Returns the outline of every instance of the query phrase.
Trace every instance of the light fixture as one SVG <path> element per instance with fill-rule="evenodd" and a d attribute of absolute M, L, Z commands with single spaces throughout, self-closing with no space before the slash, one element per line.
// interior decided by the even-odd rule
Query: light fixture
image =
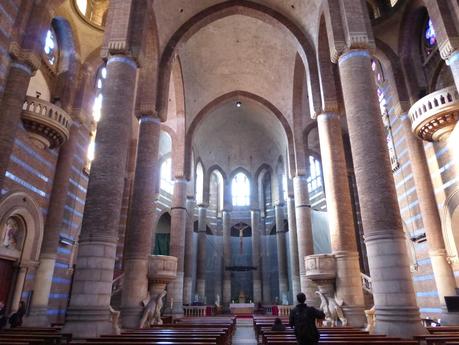
<path fill-rule="evenodd" d="M 239 101 L 236 102 L 236 107 L 240 108 L 242 105 L 243 104 Z"/>

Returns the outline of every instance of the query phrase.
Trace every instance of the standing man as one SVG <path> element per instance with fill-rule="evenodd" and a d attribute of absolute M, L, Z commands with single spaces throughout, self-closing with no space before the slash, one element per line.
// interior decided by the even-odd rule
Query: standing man
<path fill-rule="evenodd" d="M 325 314 L 321 311 L 313 307 L 310 307 L 305 304 L 306 298 L 304 293 L 300 292 L 297 296 L 297 300 L 299 304 L 290 312 L 289 323 L 290 327 L 293 327 L 296 337 L 298 345 L 316 345 L 319 341 L 320 335 L 316 327 L 316 319 L 325 319 Z"/>

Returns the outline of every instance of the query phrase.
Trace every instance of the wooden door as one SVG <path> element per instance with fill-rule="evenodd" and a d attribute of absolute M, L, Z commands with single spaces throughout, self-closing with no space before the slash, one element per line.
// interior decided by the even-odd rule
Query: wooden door
<path fill-rule="evenodd" d="M 1 259 L 0 260 L 0 301 L 5 302 L 3 303 L 7 304 L 10 290 L 13 285 L 12 282 L 14 270 L 13 265 L 14 262 L 9 260 Z"/>

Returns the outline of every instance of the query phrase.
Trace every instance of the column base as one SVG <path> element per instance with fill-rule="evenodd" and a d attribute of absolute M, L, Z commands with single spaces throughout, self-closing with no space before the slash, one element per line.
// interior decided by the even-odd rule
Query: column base
<path fill-rule="evenodd" d="M 364 311 L 365 308 L 362 306 L 344 306 L 342 307 L 346 320 L 347 318 L 348 325 L 351 326 L 356 327 L 363 328 L 366 322 L 366 319 Z"/>
<path fill-rule="evenodd" d="M 416 307 L 376 307 L 376 319 L 375 334 L 383 334 L 389 336 L 404 338 L 411 338 L 415 335 L 420 335 L 427 334 L 427 331 L 420 321 L 419 309 Z"/>
<path fill-rule="evenodd" d="M 48 327 L 50 326 L 50 322 L 49 322 L 47 313 L 48 309 L 47 306 L 36 306 L 31 308 L 29 315 L 25 318 L 24 319 L 23 326 L 26 327 Z"/>
<path fill-rule="evenodd" d="M 139 306 L 137 307 L 122 307 L 121 310 L 121 319 L 122 327 L 124 328 L 131 329 L 135 329 L 139 328 L 140 322 L 141 316 L 142 318 L 143 308 Z"/>
<path fill-rule="evenodd" d="M 89 338 L 99 337 L 100 335 L 105 334 L 110 335 L 119 334 L 119 330 L 112 322 L 112 318 L 109 309 L 105 307 L 101 308 L 87 307 L 69 307 L 65 324 L 62 330 L 62 333 L 71 333 L 74 339 Z"/>

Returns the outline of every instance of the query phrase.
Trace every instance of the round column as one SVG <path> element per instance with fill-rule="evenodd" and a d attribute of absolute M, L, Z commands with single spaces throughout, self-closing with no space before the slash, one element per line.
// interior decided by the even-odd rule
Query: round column
<path fill-rule="evenodd" d="M 24 325 L 31 327 L 48 327 L 49 323 L 47 314 L 49 298 L 52 284 L 52 280 L 59 242 L 59 237 L 62 226 L 67 196 L 69 188 L 69 182 L 72 172 L 72 165 L 77 146 L 79 131 L 79 124 L 75 122 L 70 129 L 70 135 L 68 141 L 60 148 L 58 160 L 56 166 L 51 195 L 46 219 L 38 269 L 34 281 L 33 294 L 29 316 L 24 321 Z"/>
<path fill-rule="evenodd" d="M 361 214 L 372 282 L 376 314 L 376 333 L 406 338 L 416 334 L 426 333 L 420 322 L 419 310 L 417 306 L 406 246 L 391 168 L 383 125 L 381 118 L 374 79 L 371 68 L 371 56 L 367 50 L 352 50 L 339 57 L 339 67 L 356 179 L 361 207 Z"/>
<path fill-rule="evenodd" d="M 160 119 L 150 115 L 142 115 L 139 120 L 139 136 L 134 179 L 126 233 L 123 259 L 124 275 L 124 283 L 122 293 L 121 313 L 122 327 L 127 328 L 138 328 L 143 309 L 141 303 L 148 295 L 148 257 L 152 251 L 152 239 L 154 226 L 155 206 L 155 178 L 159 169 L 158 158 L 160 131 Z"/>
<path fill-rule="evenodd" d="M 187 198 L 186 204 L 187 212 L 186 232 L 185 237 L 185 249 L 184 272 L 184 294 L 183 301 L 185 305 L 190 305 L 192 302 L 193 274 L 193 243 L 194 221 L 194 209 L 197 202 L 192 198 Z"/>
<path fill-rule="evenodd" d="M 111 323 L 110 303 L 117 242 L 117 232 L 121 207 L 128 147 L 131 130 L 132 117 L 137 69 L 137 65 L 132 58 L 122 55 L 115 55 L 110 57 L 107 63 L 107 79 L 104 89 L 104 95 L 102 107 L 102 116 L 98 126 L 96 141 L 96 157 L 92 164 L 80 237 L 78 254 L 74 276 L 70 303 L 63 332 L 76 334 L 80 337 L 96 337 L 102 334 L 110 334 L 116 331 Z"/>
<path fill-rule="evenodd" d="M 207 205 L 199 205 L 198 210 L 198 238 L 197 261 L 196 288 L 196 292 L 205 302 L 206 298 L 206 242 L 207 240 L 206 235 L 206 231 L 207 209 Z"/>
<path fill-rule="evenodd" d="M 456 284 L 453 270 L 447 259 L 447 255 L 442 230 L 440 216 L 438 210 L 433 186 L 423 145 L 421 141 L 414 136 L 411 130 L 411 123 L 407 115 L 405 114 L 400 116 L 407 145 L 410 162 L 421 214 L 427 239 L 427 243 L 436 285 L 441 306 L 445 315 L 442 320 L 448 321 L 448 319 L 452 317 L 447 315 L 446 305 L 444 297 L 456 295 Z"/>
<path fill-rule="evenodd" d="M 14 59 L 10 64 L 8 76 L 6 82 L 0 109 L 0 191 L 4 183 L 5 175 L 13 148 L 17 129 L 21 116 L 23 104 L 25 99 L 28 86 L 33 71 L 29 64 Z"/>
<path fill-rule="evenodd" d="M 447 65 L 450 67 L 457 90 L 459 90 L 459 50 L 455 50 L 449 57 L 446 61 Z"/>
<path fill-rule="evenodd" d="M 186 200 L 187 190 L 187 182 L 185 178 L 176 178 L 174 182 L 174 188 L 171 211 L 171 227 L 170 250 L 171 256 L 177 257 L 177 277 L 169 286 L 169 298 L 172 298 L 172 315 L 179 317 L 183 315 L 184 267 L 185 245 L 185 238 L 187 218 Z"/>
<path fill-rule="evenodd" d="M 364 313 L 364 299 L 361 280 L 361 276 L 355 231 L 351 197 L 340 121 L 339 115 L 335 113 L 321 113 L 317 118 L 325 188 L 332 251 L 335 256 L 337 269 L 336 282 L 336 295 L 346 303 L 343 309 L 349 324 L 356 327 L 362 327 L 366 321 Z"/>
<path fill-rule="evenodd" d="M 270 273 L 268 269 L 270 267 L 269 256 L 269 236 L 266 232 L 266 217 L 262 218 L 262 223 L 263 235 L 261 240 L 262 254 L 262 277 L 263 281 L 262 290 L 263 300 L 263 304 L 269 305 L 272 304 L 271 284 Z"/>
<path fill-rule="evenodd" d="M 293 196 L 288 196 L 287 203 L 287 213 L 289 228 L 289 233 L 288 231 L 289 239 L 290 265 L 292 274 L 291 281 L 291 289 L 293 297 L 293 301 L 296 302 L 296 296 L 301 290 L 299 269 L 298 250 L 298 243 L 296 222 L 295 209 L 295 204 Z"/>
<path fill-rule="evenodd" d="M 293 178 L 293 182 L 295 206 L 296 223 L 297 229 L 298 249 L 299 263 L 300 283 L 301 291 L 306 294 L 307 303 L 318 307 L 319 302 L 315 293 L 316 287 L 314 283 L 306 277 L 305 258 L 306 256 L 314 254 L 311 220 L 311 209 L 309 203 L 309 198 L 306 177 L 304 176 L 297 176 Z"/>
<path fill-rule="evenodd" d="M 262 279 L 261 270 L 260 247 L 260 210 L 251 210 L 251 217 L 252 239 L 252 265 L 256 270 L 252 271 L 253 285 L 253 299 L 254 303 L 262 302 Z"/>
<path fill-rule="evenodd" d="M 277 246 L 278 269 L 279 285 L 279 301 L 282 302 L 283 296 L 284 294 L 288 294 L 288 269 L 287 264 L 286 241 L 286 235 L 284 229 L 284 211 L 283 207 L 284 205 L 279 203 L 280 204 L 275 205 L 276 234 Z"/>
<path fill-rule="evenodd" d="M 223 230 L 223 258 L 224 262 L 223 273 L 223 303 L 225 308 L 228 308 L 231 301 L 231 272 L 226 268 L 231 266 L 231 212 L 227 210 L 223 210 L 222 214 Z"/>

